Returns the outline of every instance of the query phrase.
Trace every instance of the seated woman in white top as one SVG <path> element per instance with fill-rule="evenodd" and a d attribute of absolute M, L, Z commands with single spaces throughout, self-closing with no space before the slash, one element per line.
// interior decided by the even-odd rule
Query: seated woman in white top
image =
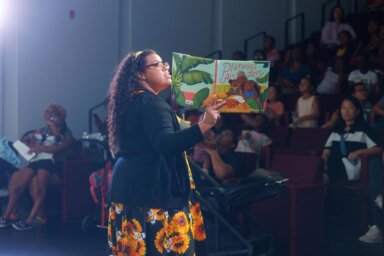
<path fill-rule="evenodd" d="M 349 31 L 354 39 L 356 39 L 356 36 L 354 31 L 352 27 L 344 21 L 344 11 L 341 6 L 337 5 L 331 11 L 331 16 L 329 22 L 326 23 L 322 29 L 321 36 L 321 43 L 324 47 L 329 48 L 335 48 L 338 44 L 339 46 L 339 41 L 338 36 L 340 32 L 345 31 Z"/>
<path fill-rule="evenodd" d="M 13 173 L 9 182 L 9 201 L 5 210 L 0 220 L 0 228 L 7 227 L 11 225 L 16 229 L 20 231 L 34 228 L 37 224 L 36 220 L 43 207 L 45 199 L 47 185 L 56 167 L 54 157 L 58 154 L 63 153 L 72 146 L 74 141 L 71 132 L 68 128 L 65 121 L 66 117 L 66 111 L 61 105 L 55 104 L 49 104 L 44 111 L 44 119 L 46 126 L 36 130 L 25 137 L 24 141 L 30 148 L 29 153 L 36 155 L 29 161 L 27 166 Z M 31 196 L 34 202 L 33 206 L 28 216 L 25 220 L 21 220 L 14 223 L 10 220 L 10 216 L 15 208 L 23 192 L 28 187 L 30 187 Z"/>

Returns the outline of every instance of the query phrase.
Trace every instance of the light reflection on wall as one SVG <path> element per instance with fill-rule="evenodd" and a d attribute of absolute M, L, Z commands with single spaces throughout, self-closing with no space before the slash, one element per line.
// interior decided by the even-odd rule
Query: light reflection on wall
<path fill-rule="evenodd" d="M 8 11 L 8 4 L 9 0 L 0 0 L 0 27 L 1 29 L 4 25 L 5 24 Z"/>

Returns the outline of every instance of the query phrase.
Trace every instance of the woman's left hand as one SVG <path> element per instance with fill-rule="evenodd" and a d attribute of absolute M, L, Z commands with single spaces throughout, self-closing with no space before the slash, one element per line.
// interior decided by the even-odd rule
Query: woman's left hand
<path fill-rule="evenodd" d="M 43 146 L 42 146 L 38 143 L 36 143 L 30 148 L 29 153 L 35 153 L 37 154 L 43 151 Z"/>

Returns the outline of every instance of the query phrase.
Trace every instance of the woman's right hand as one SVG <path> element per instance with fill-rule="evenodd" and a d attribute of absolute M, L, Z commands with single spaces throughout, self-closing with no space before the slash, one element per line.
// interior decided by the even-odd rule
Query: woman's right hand
<path fill-rule="evenodd" d="M 217 121 L 220 117 L 220 113 L 218 109 L 225 104 L 225 101 L 222 102 L 218 104 L 208 106 L 205 111 L 202 119 L 198 124 L 203 134 L 205 133 L 215 125 Z"/>

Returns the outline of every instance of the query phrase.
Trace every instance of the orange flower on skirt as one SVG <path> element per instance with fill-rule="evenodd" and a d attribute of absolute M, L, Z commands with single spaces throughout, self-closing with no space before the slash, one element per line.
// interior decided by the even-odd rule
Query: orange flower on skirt
<path fill-rule="evenodd" d="M 177 232 L 182 234 L 186 234 L 189 230 L 190 229 L 187 217 L 185 213 L 183 212 L 177 212 L 173 217 L 171 221 L 171 228 L 172 232 Z"/>
<path fill-rule="evenodd" d="M 157 250 L 160 254 L 162 254 L 165 246 L 164 244 L 165 242 L 165 233 L 163 228 L 157 232 L 155 240 L 155 246 Z"/>
<path fill-rule="evenodd" d="M 193 204 L 191 208 L 191 213 L 193 220 L 196 220 L 202 218 L 201 207 L 199 203 L 195 203 L 197 204 Z"/>
<path fill-rule="evenodd" d="M 108 238 L 111 238 L 112 236 L 112 227 L 109 223 L 107 231 Z"/>
<path fill-rule="evenodd" d="M 206 239 L 206 235 L 203 220 L 202 222 L 202 218 L 201 221 L 194 222 L 193 225 L 193 237 L 198 241 L 202 241 Z"/>
<path fill-rule="evenodd" d="M 161 221 L 165 219 L 165 213 L 163 209 L 150 209 L 148 212 L 146 220 L 147 222 L 151 222 L 151 224 L 155 224 L 156 221 Z"/>
<path fill-rule="evenodd" d="M 124 207 L 122 203 L 118 203 L 118 205 L 117 203 L 115 207 L 115 211 L 118 215 L 119 214 L 122 212 L 123 208 Z"/>
<path fill-rule="evenodd" d="M 134 234 L 133 231 L 134 231 L 133 224 L 127 220 L 124 220 L 122 224 L 122 229 L 121 229 L 123 234 L 127 237 L 132 237 L 132 239 Z"/>
<path fill-rule="evenodd" d="M 136 219 L 132 219 L 133 230 L 139 233 L 142 233 L 143 231 L 143 229 L 141 225 Z"/>
<path fill-rule="evenodd" d="M 188 250 L 190 241 L 187 235 L 178 235 L 172 238 L 172 251 L 173 251 L 179 254 L 183 254 Z"/>
<path fill-rule="evenodd" d="M 109 219 L 111 220 L 115 220 L 115 216 L 116 214 L 113 207 L 110 207 L 109 212 Z"/>
<path fill-rule="evenodd" d="M 136 250 L 136 243 L 135 241 L 130 239 L 126 237 L 122 239 L 122 251 L 124 254 L 125 255 L 134 255 Z"/>
<path fill-rule="evenodd" d="M 140 256 L 144 256 L 146 252 L 146 246 L 144 241 L 142 240 L 138 240 L 136 244 L 136 250 L 135 248 L 136 255 Z"/>

